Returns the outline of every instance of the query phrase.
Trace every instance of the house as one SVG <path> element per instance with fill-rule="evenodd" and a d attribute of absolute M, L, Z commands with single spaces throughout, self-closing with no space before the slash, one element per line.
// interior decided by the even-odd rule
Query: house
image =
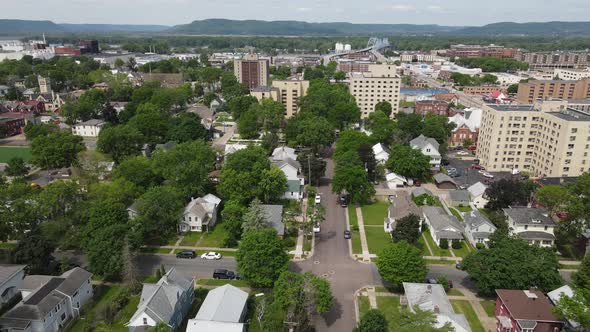
<path fill-rule="evenodd" d="M 436 140 L 432 138 L 426 137 L 423 135 L 421 135 L 416 138 L 410 141 L 410 146 L 414 149 L 420 150 L 426 156 L 430 157 L 431 170 L 438 171 L 440 168 L 441 160 L 441 156 L 438 150 L 439 148 L 439 144 Z"/>
<path fill-rule="evenodd" d="M 392 172 L 391 172 L 385 175 L 387 185 L 389 189 L 403 188 L 404 187 L 408 184 L 408 180 L 404 177 Z"/>
<path fill-rule="evenodd" d="M 218 209 L 221 199 L 212 194 L 208 194 L 203 197 L 197 198 L 198 199 L 191 198 L 191 201 L 187 204 L 185 208 L 179 224 L 179 232 L 202 232 L 206 228 L 207 232 L 210 227 L 214 226 L 216 222 Z"/>
<path fill-rule="evenodd" d="M 93 297 L 93 291 L 91 281 L 92 274 L 84 269 L 77 267 L 63 273 L 61 276 L 29 275 L 23 279 L 21 289 L 22 301 L 0 318 L 0 324 L 2 331 L 11 332 L 21 331 L 32 332 L 53 332 L 61 330 L 67 325 L 70 320 L 80 315 L 80 311 L 83 305 Z"/>
<path fill-rule="evenodd" d="M 187 314 L 192 304 L 194 295 L 194 279 L 187 279 L 176 272 L 175 268 L 171 268 L 157 283 L 144 283 L 140 299 L 137 310 L 126 325 L 130 332 L 146 331 L 160 322 L 164 322 L 170 327 L 172 331 L 178 331 L 181 324 L 184 318 Z"/>
<path fill-rule="evenodd" d="M 451 190 L 449 193 L 449 200 L 448 198 L 449 205 L 454 207 L 461 206 L 469 206 L 470 200 L 470 196 L 468 191 L 466 190 Z"/>
<path fill-rule="evenodd" d="M 301 168 L 301 164 L 296 160 L 297 156 L 294 149 L 285 146 L 274 149 L 270 160 L 283 171 L 287 179 L 287 189 L 282 198 L 289 199 L 299 200 L 303 199 L 303 194 L 304 178 L 299 175 Z"/>
<path fill-rule="evenodd" d="M 392 232 L 396 226 L 396 221 L 409 215 L 413 214 L 417 216 L 422 220 L 422 213 L 421 208 L 416 205 L 412 200 L 408 193 L 404 191 L 399 191 L 393 199 L 391 205 L 388 210 L 388 214 L 384 221 L 384 231 L 388 233 Z M 421 221 L 419 226 L 421 228 Z"/>
<path fill-rule="evenodd" d="M 274 160 L 285 160 L 289 159 L 296 160 L 297 158 L 297 154 L 295 153 L 295 149 L 285 146 L 281 146 L 283 147 L 278 147 L 273 150 L 271 159 Z"/>
<path fill-rule="evenodd" d="M 423 187 L 419 187 L 415 189 L 414 189 L 411 194 L 412 197 L 418 197 L 425 194 L 434 197 L 433 193 L 429 190 Z"/>
<path fill-rule="evenodd" d="M 278 236 L 283 237 L 285 234 L 285 225 L 283 222 L 283 205 L 260 205 L 264 211 L 267 222 L 277 231 Z"/>
<path fill-rule="evenodd" d="M 564 285 L 548 293 L 547 292 L 547 296 L 550 300 L 553 305 L 556 306 L 563 296 L 572 297 L 574 296 L 574 292 L 572 288 L 568 285 Z M 566 330 L 579 330 L 580 323 L 571 320 L 567 320 L 566 325 Z"/>
<path fill-rule="evenodd" d="M 234 286 L 228 284 L 209 291 L 198 312 L 194 319 L 189 319 L 186 332 L 214 331 L 220 332 L 245 332 L 246 328 L 244 322 L 247 311 L 247 307 L 248 293 Z"/>
<path fill-rule="evenodd" d="M 416 101 L 415 106 L 415 113 L 423 115 L 431 113 L 437 115 L 448 116 L 449 109 L 450 105 L 448 102 L 439 100 L 419 100 L 421 101 Z"/>
<path fill-rule="evenodd" d="M 415 313 L 415 307 L 421 310 L 435 312 L 436 323 L 434 327 L 439 328 L 448 323 L 452 326 L 455 332 L 471 332 L 469 324 L 466 318 L 463 314 L 459 314 L 455 313 L 442 285 L 438 284 L 409 283 L 403 282 L 404 294 L 400 299 L 400 305 L 405 306 L 411 311 Z"/>
<path fill-rule="evenodd" d="M 101 129 L 106 125 L 105 121 L 98 119 L 92 119 L 87 121 L 73 125 L 72 128 L 72 134 L 87 137 L 98 137 Z"/>
<path fill-rule="evenodd" d="M 459 98 L 456 94 L 452 93 L 439 93 L 441 94 L 436 94 L 434 95 L 434 99 L 440 101 L 445 101 L 451 104 L 458 105 L 459 103 Z"/>
<path fill-rule="evenodd" d="M 9 91 L 10 88 L 8 86 L 4 85 L 0 85 L 0 97 L 3 97 L 7 95 Z"/>
<path fill-rule="evenodd" d="M 127 211 L 129 220 L 132 220 L 138 217 L 139 213 L 138 215 L 137 204 L 136 206 L 137 201 L 134 202 L 134 203 L 127 208 Z"/>
<path fill-rule="evenodd" d="M 436 186 L 440 189 L 456 189 L 457 187 L 456 183 L 455 182 L 452 178 L 447 175 L 443 173 L 439 173 L 434 175 L 434 178 Z"/>
<path fill-rule="evenodd" d="M 451 216 L 445 213 L 443 209 L 439 207 L 429 206 L 424 206 L 422 207 L 424 222 L 428 225 L 431 236 L 435 243 L 440 246 L 441 240 L 447 240 L 450 242 L 453 240 L 463 240 L 463 235 L 462 235 L 464 228 L 455 216 Z"/>
<path fill-rule="evenodd" d="M 553 307 L 550 302 L 541 291 L 535 290 L 520 290 L 498 289 L 496 291 L 497 297 L 496 302 L 495 315 L 497 322 L 497 331 L 502 332 L 523 331 L 534 332 L 551 332 L 560 331 L 564 324 L 552 312 Z"/>
<path fill-rule="evenodd" d="M 489 201 L 485 195 L 486 190 L 487 186 L 480 182 L 478 182 L 468 187 L 467 190 L 469 193 L 470 199 L 475 208 L 479 209 L 481 208 L 485 208 L 485 207 Z"/>
<path fill-rule="evenodd" d="M 6 304 L 11 302 L 16 296 L 20 292 L 18 291 L 21 287 L 25 273 L 24 268 L 25 270 L 26 265 L 7 264 L 0 264 L 0 309 Z"/>
<path fill-rule="evenodd" d="M 465 235 L 468 241 L 476 248 L 477 243 L 482 243 L 487 245 L 490 236 L 496 231 L 496 227 L 487 217 L 477 210 L 475 210 L 462 214 L 465 226 Z"/>
<path fill-rule="evenodd" d="M 233 144 L 226 144 L 225 146 L 224 155 L 227 156 L 237 151 L 245 149 L 249 146 L 246 146 L 248 145 L 235 143 Z"/>
<path fill-rule="evenodd" d="M 470 140 L 473 144 L 477 144 L 479 132 L 481 126 L 482 110 L 477 108 L 468 108 L 463 111 L 463 114 L 456 114 L 450 117 L 449 118 L 449 123 L 455 123 L 455 127 L 452 132 L 449 141 L 449 146 L 457 146 L 464 145 L 465 140 Z"/>
<path fill-rule="evenodd" d="M 378 143 L 371 147 L 373 148 L 372 149 L 375 157 L 376 162 L 383 165 L 388 161 L 390 155 L 390 151 L 382 144 Z"/>
<path fill-rule="evenodd" d="M 549 219 L 547 210 L 539 208 L 517 207 L 510 207 L 502 210 L 508 219 L 509 231 L 511 235 L 517 235 L 531 244 L 537 244 L 544 247 L 553 246 L 555 241 L 554 230 L 558 225 L 550 218 Z"/>

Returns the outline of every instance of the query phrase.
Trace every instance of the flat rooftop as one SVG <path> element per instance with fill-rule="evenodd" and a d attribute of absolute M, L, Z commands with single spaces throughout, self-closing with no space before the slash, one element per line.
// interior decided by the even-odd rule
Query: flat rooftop
<path fill-rule="evenodd" d="M 550 114 L 558 118 L 568 121 L 590 121 L 590 114 L 585 113 L 571 108 L 569 108 L 565 111 L 561 112 L 546 112 L 546 114 Z M 534 105 L 508 105 L 492 104 L 488 104 L 487 106 L 497 111 L 508 112 L 541 112 L 532 106 Z"/>
<path fill-rule="evenodd" d="M 487 106 L 497 111 L 503 111 L 508 112 L 513 111 L 517 112 L 532 111 L 538 111 L 534 109 L 533 105 L 530 104 L 526 105 L 513 105 L 493 104 L 487 104 Z"/>
<path fill-rule="evenodd" d="M 568 121 L 590 121 L 590 115 L 573 109 L 568 108 L 567 111 L 563 112 L 552 112 L 548 113 L 551 114 L 561 119 Z"/>

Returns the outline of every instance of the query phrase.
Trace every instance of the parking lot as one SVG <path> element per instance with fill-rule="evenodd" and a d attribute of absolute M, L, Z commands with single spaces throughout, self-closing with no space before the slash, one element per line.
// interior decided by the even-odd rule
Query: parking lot
<path fill-rule="evenodd" d="M 468 187 L 475 183 L 480 182 L 485 183 L 485 177 L 476 169 L 471 169 L 471 165 L 474 163 L 474 158 L 466 158 L 460 159 L 455 157 L 454 153 L 449 153 L 449 165 L 443 167 L 448 168 L 453 168 L 457 169 L 459 176 L 453 178 L 458 185 Z M 494 175 L 493 181 L 497 181 L 504 178 L 510 178 L 513 176 L 508 172 L 487 172 Z"/>

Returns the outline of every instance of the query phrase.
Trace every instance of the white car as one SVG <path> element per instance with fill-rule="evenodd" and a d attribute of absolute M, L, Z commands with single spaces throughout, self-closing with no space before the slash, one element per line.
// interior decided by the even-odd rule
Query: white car
<path fill-rule="evenodd" d="M 488 172 L 484 170 L 478 170 L 478 173 L 484 175 L 482 174 L 486 174 Z"/>
<path fill-rule="evenodd" d="M 321 202 L 321 197 L 320 195 L 316 195 L 315 198 L 315 204 L 320 204 Z"/>
<path fill-rule="evenodd" d="M 460 155 L 469 155 L 470 153 L 466 151 L 459 151 L 455 154 Z"/>
<path fill-rule="evenodd" d="M 489 173 L 486 172 L 482 173 L 483 176 L 487 178 L 494 178 L 494 175 L 493 175 Z"/>
<path fill-rule="evenodd" d="M 320 231 L 320 226 L 319 224 L 315 224 L 313 228 L 313 232 L 315 233 L 319 233 Z"/>
<path fill-rule="evenodd" d="M 202 259 L 211 260 L 218 260 L 222 258 L 222 256 L 220 253 L 214 252 L 205 252 L 207 253 L 203 253 L 201 256 Z"/>

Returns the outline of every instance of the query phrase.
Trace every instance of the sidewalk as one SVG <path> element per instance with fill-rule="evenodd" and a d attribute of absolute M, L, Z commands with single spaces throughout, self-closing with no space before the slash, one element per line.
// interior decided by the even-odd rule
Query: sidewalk
<path fill-rule="evenodd" d="M 368 262 L 372 261 L 371 260 L 370 253 L 368 247 L 365 231 L 364 226 L 364 222 L 362 214 L 362 211 L 360 207 L 356 207 L 356 211 L 358 223 L 360 239 L 361 239 L 361 244 L 363 261 Z"/>

